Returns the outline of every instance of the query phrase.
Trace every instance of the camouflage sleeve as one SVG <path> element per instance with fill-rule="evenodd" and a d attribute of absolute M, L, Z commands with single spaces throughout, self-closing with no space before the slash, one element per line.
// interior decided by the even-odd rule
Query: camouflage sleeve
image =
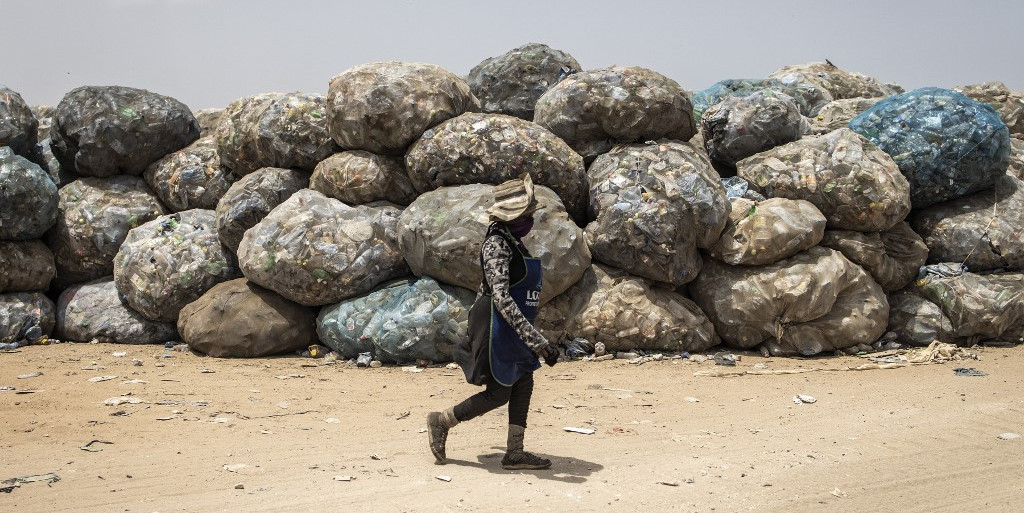
<path fill-rule="evenodd" d="M 527 346 L 536 351 L 545 347 L 549 343 L 544 337 L 526 318 L 515 303 L 510 294 L 510 286 L 509 271 L 512 255 L 512 249 L 500 235 L 493 235 L 485 240 L 482 250 L 484 276 L 492 292 L 492 299 L 501 316 L 510 324 Z"/>

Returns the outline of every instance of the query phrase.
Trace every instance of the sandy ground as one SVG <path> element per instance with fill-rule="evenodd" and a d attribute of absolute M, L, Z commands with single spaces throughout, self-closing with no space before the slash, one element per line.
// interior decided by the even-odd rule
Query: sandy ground
<path fill-rule="evenodd" d="M 0 480 L 55 472 L 60 481 L 26 483 L 0 496 L 0 512 L 310 511 L 353 506 L 372 511 L 508 511 L 524 507 L 538 511 L 739 511 L 1006 512 L 1024 509 L 1024 439 L 1001 440 L 998 434 L 1024 432 L 1024 347 L 975 349 L 981 360 L 861 371 L 819 370 L 800 374 L 727 377 L 695 376 L 695 372 L 728 369 L 714 364 L 674 360 L 632 365 L 624 361 L 566 362 L 538 371 L 526 447 L 555 461 L 552 471 L 518 472 L 501 470 L 506 414 L 504 408 L 454 428 L 448 442 L 449 465 L 435 466 L 425 443 L 424 414 L 451 405 L 479 389 L 464 383 L 460 371 L 437 367 L 414 372 L 398 367 L 365 370 L 347 365 L 315 366 L 315 360 L 294 357 L 247 360 L 214 359 L 183 352 L 167 353 L 154 346 L 60 344 L 0 354 L 0 385 L 16 388 L 0 392 Z M 782 359 L 745 354 L 737 370 L 842 369 L 866 363 L 862 358 Z M 952 370 L 963 365 L 985 371 L 985 377 L 957 377 Z M 104 405 L 105 400 L 119 395 L 142 400 L 138 404 Z M 814 396 L 815 404 L 794 404 L 795 393 Z M 594 429 L 591 435 L 566 432 L 566 425 Z M 89 381 L 100 376 L 117 376 L 105 381 Z"/>

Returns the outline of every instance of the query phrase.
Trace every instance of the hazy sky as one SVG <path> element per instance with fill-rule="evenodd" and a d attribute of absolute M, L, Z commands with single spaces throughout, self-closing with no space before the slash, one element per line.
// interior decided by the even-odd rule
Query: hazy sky
<path fill-rule="evenodd" d="M 684 88 L 698 91 L 723 78 L 759 78 L 784 65 L 829 59 L 840 67 L 913 88 L 929 85 L 948 87 L 999 79 L 1015 90 L 1024 91 L 1024 0 L 933 1 L 905 0 L 701 1 L 442 1 L 382 0 L 371 2 L 312 0 L 1 0 L 6 50 L 0 82 L 21 93 L 29 104 L 56 104 L 65 93 L 80 85 L 120 85 L 144 88 L 177 98 L 194 109 L 223 106 L 237 98 L 268 91 L 326 92 L 330 78 L 356 64 L 389 60 L 429 62 L 464 76 L 478 62 L 529 42 L 544 43 L 572 54 L 587 69 L 616 65 L 644 66 L 677 80 Z"/>

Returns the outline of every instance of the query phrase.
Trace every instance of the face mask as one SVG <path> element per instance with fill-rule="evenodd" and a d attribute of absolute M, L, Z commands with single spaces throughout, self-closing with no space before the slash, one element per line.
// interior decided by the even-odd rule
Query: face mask
<path fill-rule="evenodd" d="M 534 224 L 534 220 L 532 216 L 522 217 L 506 223 L 509 230 L 515 237 L 522 238 L 530 232 Z"/>

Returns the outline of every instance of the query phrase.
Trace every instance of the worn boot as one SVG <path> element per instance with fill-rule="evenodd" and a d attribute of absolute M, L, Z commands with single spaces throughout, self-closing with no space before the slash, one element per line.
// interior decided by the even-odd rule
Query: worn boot
<path fill-rule="evenodd" d="M 430 449 L 435 457 L 435 464 L 441 465 L 446 463 L 446 451 L 445 446 L 449 429 L 460 422 L 455 416 L 453 407 L 441 412 L 430 412 L 427 416 L 427 427 Z"/>
<path fill-rule="evenodd" d="M 508 430 L 507 451 L 502 461 L 502 468 L 510 470 L 533 470 L 548 469 L 551 465 L 551 461 L 537 456 L 523 450 L 525 427 L 512 424 L 510 424 Z"/>

